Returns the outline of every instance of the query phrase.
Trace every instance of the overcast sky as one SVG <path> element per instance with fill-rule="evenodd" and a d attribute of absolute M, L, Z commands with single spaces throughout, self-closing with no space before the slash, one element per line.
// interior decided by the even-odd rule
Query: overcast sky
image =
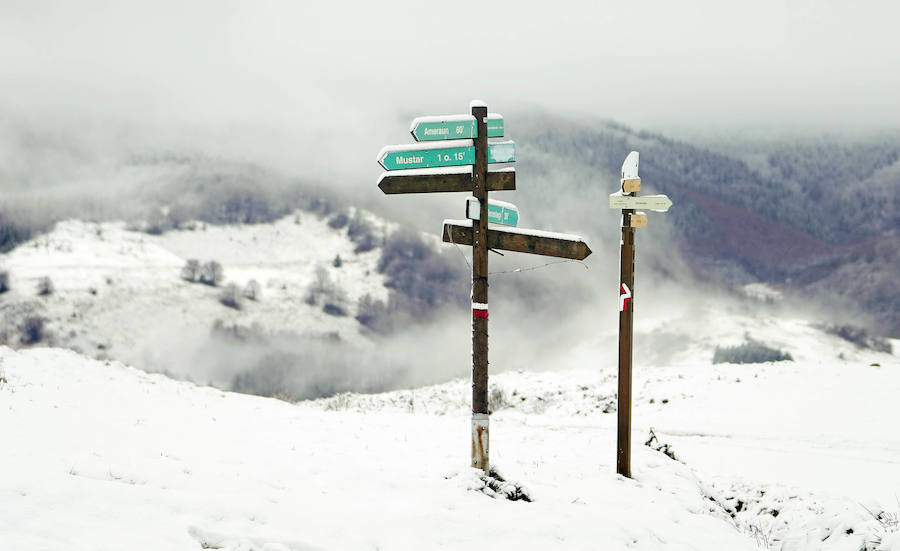
<path fill-rule="evenodd" d="M 780 123 L 897 125 L 900 121 L 900 41 L 896 27 L 900 10 L 894 2 L 763 1 L 535 2 L 421 2 L 230 2 L 42 2 L 5 0 L 0 8 L 0 95 L 6 110 L 58 109 L 148 119 L 199 122 L 283 121 L 345 106 L 348 110 L 416 112 L 480 97 L 493 106 L 535 106 L 613 118 L 633 126 Z"/>

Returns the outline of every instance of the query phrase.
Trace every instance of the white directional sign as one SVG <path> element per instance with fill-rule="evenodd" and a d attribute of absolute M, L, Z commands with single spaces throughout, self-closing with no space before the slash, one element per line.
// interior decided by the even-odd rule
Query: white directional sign
<path fill-rule="evenodd" d="M 609 195 L 609 207 L 615 209 L 641 209 L 652 210 L 658 212 L 666 212 L 673 204 L 671 200 L 665 195 L 633 196 L 620 194 L 622 192 L 617 192 Z"/>

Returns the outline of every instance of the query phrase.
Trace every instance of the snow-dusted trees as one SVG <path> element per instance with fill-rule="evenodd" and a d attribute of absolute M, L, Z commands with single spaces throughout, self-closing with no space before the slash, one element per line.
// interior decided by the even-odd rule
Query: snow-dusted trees
<path fill-rule="evenodd" d="M 198 282 L 213 286 L 217 286 L 224 278 L 224 270 L 221 264 L 216 261 L 209 261 L 201 266 L 198 278 Z"/>
<path fill-rule="evenodd" d="M 37 286 L 37 291 L 38 295 L 42 296 L 46 296 L 51 294 L 54 292 L 55 288 L 51 280 L 48 276 L 44 276 L 39 279 Z"/>
<path fill-rule="evenodd" d="M 311 306 L 317 305 L 320 301 L 323 305 L 323 311 L 331 315 L 340 316 L 346 315 L 346 309 L 347 297 L 345 292 L 334 284 L 331 280 L 327 270 L 320 266 L 316 268 L 315 278 L 308 288 L 304 301 Z"/>
<path fill-rule="evenodd" d="M 255 279 L 251 279 L 246 285 L 243 291 L 243 296 L 250 300 L 256 301 L 260 299 L 261 295 L 261 286 Z"/>
<path fill-rule="evenodd" d="M 241 293 L 237 285 L 233 283 L 230 283 L 224 287 L 219 297 L 219 301 L 224 305 L 239 310 L 241 307 L 241 299 L 242 301 Z"/>
<path fill-rule="evenodd" d="M 221 264 L 216 261 L 209 261 L 201 265 L 197 259 L 188 259 L 181 272 L 181 277 L 186 280 L 192 282 L 197 282 L 213 286 L 219 285 L 224 280 L 224 270 Z"/>
<path fill-rule="evenodd" d="M 200 269 L 199 261 L 196 259 L 188 259 L 185 265 L 182 269 L 181 274 L 181 278 L 191 282 L 195 282 L 198 280 Z"/>

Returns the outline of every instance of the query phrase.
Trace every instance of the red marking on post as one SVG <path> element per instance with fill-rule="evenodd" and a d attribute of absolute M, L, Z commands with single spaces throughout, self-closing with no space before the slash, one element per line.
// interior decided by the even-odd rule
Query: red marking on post
<path fill-rule="evenodd" d="M 629 302 L 632 300 L 632 295 L 627 285 L 623 283 L 620 286 L 620 311 L 627 311 Z"/>
<path fill-rule="evenodd" d="M 485 310 L 477 309 L 473 309 L 473 318 L 478 318 L 487 319 L 488 317 L 488 310 L 484 309 Z"/>

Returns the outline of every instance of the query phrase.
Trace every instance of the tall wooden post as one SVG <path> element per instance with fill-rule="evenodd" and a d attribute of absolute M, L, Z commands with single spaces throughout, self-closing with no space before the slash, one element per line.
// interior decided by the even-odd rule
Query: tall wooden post
<path fill-rule="evenodd" d="M 635 229 L 630 221 L 635 210 L 622 210 L 622 226 L 620 267 L 619 330 L 618 393 L 617 460 L 617 473 L 630 478 L 631 474 L 631 413 L 632 391 L 632 356 L 633 322 L 634 262 Z"/>
<path fill-rule="evenodd" d="M 477 135 L 474 141 L 475 159 L 473 170 L 473 195 L 480 201 L 480 220 L 472 220 L 473 236 L 473 263 L 472 286 L 473 329 L 472 428 L 472 466 L 489 473 L 489 414 L 488 391 L 488 203 L 486 182 L 488 165 L 487 158 L 488 143 L 487 138 L 487 107 L 482 105 L 473 105 L 471 111 L 476 120 Z"/>

